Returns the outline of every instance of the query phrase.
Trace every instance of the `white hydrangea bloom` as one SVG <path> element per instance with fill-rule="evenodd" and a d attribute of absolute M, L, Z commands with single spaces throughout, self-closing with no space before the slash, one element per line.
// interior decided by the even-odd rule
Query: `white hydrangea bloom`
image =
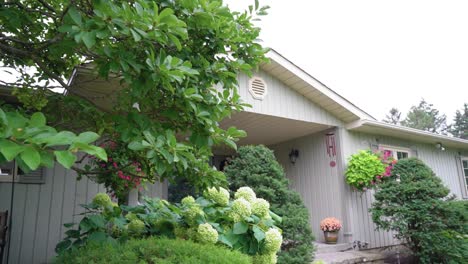
<path fill-rule="evenodd" d="M 278 251 L 281 247 L 282 241 L 282 236 L 278 229 L 274 228 L 270 228 L 265 234 L 265 251 L 267 252 L 274 253 Z"/>
<path fill-rule="evenodd" d="M 240 198 L 235 200 L 232 204 L 231 211 L 231 218 L 233 218 L 234 222 L 238 222 L 244 218 L 250 216 L 252 213 L 251 206 L 249 202 L 245 199 L 244 198 Z"/>
<path fill-rule="evenodd" d="M 221 206 L 226 206 L 229 204 L 229 200 L 230 196 L 229 191 L 221 187 L 219 187 L 219 190 L 214 187 L 210 187 L 212 188 L 208 188 L 204 193 L 205 198 L 206 198 L 213 201 L 217 204 Z"/>
<path fill-rule="evenodd" d="M 195 200 L 192 196 L 188 196 L 186 197 L 181 200 L 181 204 L 187 206 L 189 206 L 195 204 Z"/>
<path fill-rule="evenodd" d="M 215 244 L 218 240 L 218 234 L 217 230 L 212 227 L 209 223 L 204 223 L 206 224 L 200 224 L 197 229 L 197 239 L 200 243 L 211 244 Z"/>
<path fill-rule="evenodd" d="M 264 199 L 260 198 L 256 198 L 252 204 L 252 213 L 256 215 L 261 217 L 265 217 L 269 216 L 269 212 L 270 206 L 269 202 Z"/>
<path fill-rule="evenodd" d="M 241 187 L 236 191 L 235 195 L 235 199 L 243 198 L 249 202 L 252 203 L 256 199 L 256 195 L 254 191 L 249 187 Z"/>
<path fill-rule="evenodd" d="M 105 193 L 100 193 L 96 194 L 92 201 L 93 203 L 102 207 L 105 207 L 112 206 L 112 202 L 109 196 Z"/>

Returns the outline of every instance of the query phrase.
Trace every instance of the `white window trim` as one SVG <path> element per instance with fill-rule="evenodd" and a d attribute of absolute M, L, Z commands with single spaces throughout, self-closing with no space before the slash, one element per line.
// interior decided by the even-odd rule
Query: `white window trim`
<path fill-rule="evenodd" d="M 411 157 L 412 157 L 412 150 L 409 148 L 401 147 L 397 146 L 387 145 L 380 144 L 379 147 L 379 149 L 380 151 L 385 150 L 391 150 L 393 153 L 393 158 L 398 159 L 397 156 L 397 152 L 404 152 L 408 154 L 408 158 Z"/>
<path fill-rule="evenodd" d="M 14 166 L 13 173 L 12 175 L 8 175 L 3 173 L 0 173 L 0 182 L 18 182 L 19 180 L 18 170 L 16 164 L 16 162 L 14 162 Z"/>
<path fill-rule="evenodd" d="M 468 175 L 465 175 L 465 173 L 463 165 L 463 161 L 468 161 L 468 156 L 460 156 L 460 160 L 462 183 L 465 187 L 465 192 L 462 192 L 462 195 L 464 199 L 468 198 L 468 185 L 466 181 L 466 178 L 468 178 Z"/>

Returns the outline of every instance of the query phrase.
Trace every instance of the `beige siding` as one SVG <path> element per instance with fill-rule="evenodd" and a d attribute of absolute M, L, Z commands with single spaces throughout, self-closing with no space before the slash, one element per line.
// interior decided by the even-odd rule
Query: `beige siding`
<path fill-rule="evenodd" d="M 62 224 L 72 222 L 77 222 L 81 219 L 79 215 L 83 210 L 79 204 L 89 203 L 96 193 L 106 190 L 85 177 L 77 182 L 75 173 L 57 165 L 52 169 L 45 169 L 45 184 L 22 184 L 16 183 L 14 187 L 13 209 L 11 235 L 11 243 L 9 263 L 27 264 L 44 263 L 50 260 L 55 254 L 54 249 L 56 245 L 64 236 L 65 229 Z M 0 183 L 0 211 L 10 210 L 12 183 Z M 167 197 L 167 192 L 164 183 L 148 186 L 146 193 L 151 196 Z"/>
<path fill-rule="evenodd" d="M 432 168 L 434 171 L 450 189 L 453 194 L 461 198 L 461 187 L 458 173 L 457 162 L 458 152 L 449 148 L 445 151 L 440 151 L 430 144 L 413 143 L 408 141 L 387 137 L 346 131 L 342 129 L 344 145 L 344 156 L 347 158 L 354 153 L 362 149 L 369 149 L 372 144 L 380 144 L 404 147 L 411 149 L 414 154 Z M 379 247 L 391 245 L 397 243 L 390 232 L 377 231 L 375 226 L 368 211 L 373 201 L 373 192 L 369 191 L 362 193 L 353 191 L 348 193 L 349 202 L 349 212 L 351 216 L 350 223 L 353 227 L 353 240 L 358 240 L 369 243 L 371 247 Z"/>
<path fill-rule="evenodd" d="M 271 147 L 273 149 L 278 160 L 284 168 L 287 176 L 290 180 L 291 188 L 299 192 L 303 200 L 309 211 L 311 227 L 317 241 L 324 241 L 322 232 L 319 227 L 320 221 L 326 217 L 336 217 L 340 219 L 346 218 L 343 208 L 343 192 L 341 188 L 343 185 L 341 177 L 338 172 L 339 167 L 330 167 L 330 161 L 335 160 L 340 157 L 333 159 L 328 156 L 326 151 L 325 136 L 326 132 L 325 131 L 276 145 Z M 299 149 L 299 157 L 295 165 L 290 163 L 288 155 L 292 148 Z M 343 236 L 346 232 L 344 228 L 340 235 L 340 241 L 344 241 Z M 338 148 L 337 155 L 340 152 Z"/>
<path fill-rule="evenodd" d="M 246 112 L 251 112 L 287 118 L 292 119 L 334 126 L 342 125 L 341 121 L 321 107 L 315 104 L 305 97 L 292 89 L 274 77 L 262 71 L 261 71 L 254 75 L 260 77 L 266 82 L 268 89 L 267 94 L 263 100 L 254 99 L 248 90 L 249 81 L 249 77 L 243 74 L 239 76 L 239 92 L 243 101 L 253 106 L 251 108 L 246 108 Z"/>

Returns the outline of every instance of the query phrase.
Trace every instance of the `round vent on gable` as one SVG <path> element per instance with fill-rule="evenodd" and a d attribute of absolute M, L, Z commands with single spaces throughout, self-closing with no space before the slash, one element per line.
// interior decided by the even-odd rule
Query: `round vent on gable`
<path fill-rule="evenodd" d="M 262 78 L 258 77 L 254 77 L 250 79 L 249 84 L 249 91 L 254 99 L 262 100 L 265 97 L 267 93 L 267 86 L 265 82 Z"/>

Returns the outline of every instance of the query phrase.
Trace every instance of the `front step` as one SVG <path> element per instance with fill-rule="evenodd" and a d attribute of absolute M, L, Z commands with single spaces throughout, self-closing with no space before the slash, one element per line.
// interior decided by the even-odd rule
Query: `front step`
<path fill-rule="evenodd" d="M 340 252 L 352 249 L 352 244 L 350 243 L 330 244 L 321 243 L 315 242 L 316 254 L 325 253 Z"/>

